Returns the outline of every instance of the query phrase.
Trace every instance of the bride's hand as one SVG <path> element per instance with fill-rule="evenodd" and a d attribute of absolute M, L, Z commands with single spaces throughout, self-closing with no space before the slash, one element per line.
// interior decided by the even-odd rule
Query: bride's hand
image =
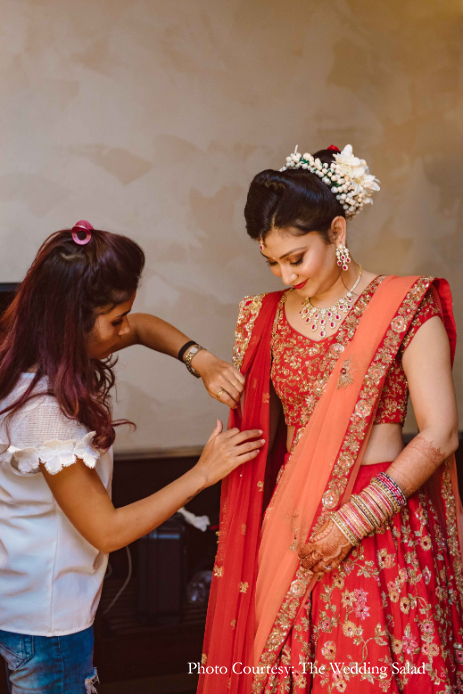
<path fill-rule="evenodd" d="M 329 571 L 336 569 L 346 557 L 353 547 L 352 545 L 331 519 L 328 519 L 322 527 L 313 538 L 312 542 L 308 543 L 301 548 L 299 555 L 302 567 L 315 573 L 323 574 Z"/>
<path fill-rule="evenodd" d="M 238 404 L 244 388 L 245 378 L 239 371 L 227 362 L 218 358 L 203 348 L 192 359 L 191 366 L 199 373 L 210 396 L 234 409 Z"/>

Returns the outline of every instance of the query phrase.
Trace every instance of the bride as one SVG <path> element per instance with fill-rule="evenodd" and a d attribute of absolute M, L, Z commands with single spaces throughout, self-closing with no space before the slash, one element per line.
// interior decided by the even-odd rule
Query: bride
<path fill-rule="evenodd" d="M 463 585 L 461 555 L 461 504 L 458 496 L 454 454 L 458 444 L 458 423 L 451 371 L 456 339 L 449 284 L 443 279 L 377 275 L 366 270 L 349 255 L 345 227 L 380 188 L 363 160 L 355 158 L 349 145 L 341 152 L 334 145 L 313 155 L 292 153 L 283 169 L 262 171 L 251 182 L 245 210 L 247 233 L 259 242 L 261 256 L 287 289 L 245 298 L 240 305 L 233 362 L 247 378 L 242 407 L 231 414 L 231 426 L 263 428 L 266 444 L 254 461 L 232 472 L 223 484 L 219 543 L 208 614 L 199 688 L 200 694 L 311 692 L 450 692 L 459 691 L 463 683 Z M 410 393 L 420 433 L 404 448 L 402 434 Z"/>

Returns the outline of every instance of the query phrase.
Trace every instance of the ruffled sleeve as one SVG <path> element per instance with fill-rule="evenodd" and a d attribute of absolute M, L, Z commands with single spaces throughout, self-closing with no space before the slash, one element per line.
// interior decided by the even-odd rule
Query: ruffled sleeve
<path fill-rule="evenodd" d="M 54 475 L 61 471 L 64 467 L 68 467 L 80 459 L 90 468 L 94 468 L 101 452 L 92 445 L 92 440 L 96 432 L 89 432 L 81 440 L 71 439 L 65 441 L 55 440 L 46 441 L 41 446 L 20 448 L 12 445 L 7 449 L 6 453 L 11 455 L 11 465 L 22 474 L 28 474 L 37 472 L 41 462 L 50 474 Z"/>
<path fill-rule="evenodd" d="M 67 417 L 61 410 L 56 399 L 49 394 L 30 400 L 8 421 L 3 421 L 0 428 L 0 441 L 9 443 L 0 444 L 0 459 L 11 466 L 17 474 L 28 475 L 40 473 L 40 463 L 51 474 L 56 474 L 65 468 L 73 464 L 80 458 L 88 468 L 94 468 L 102 451 L 93 445 L 94 431 L 90 432 L 80 423 Z"/>

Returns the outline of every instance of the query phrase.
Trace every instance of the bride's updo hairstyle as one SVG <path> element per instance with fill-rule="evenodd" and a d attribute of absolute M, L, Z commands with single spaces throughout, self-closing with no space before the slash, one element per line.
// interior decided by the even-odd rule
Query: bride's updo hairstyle
<path fill-rule="evenodd" d="M 372 193 L 380 190 L 379 181 L 370 173 L 366 161 L 354 156 L 352 146 L 348 143 L 341 152 L 334 144 L 313 154 L 294 152 L 286 158 L 286 165 L 278 171 L 266 170 L 257 175 L 251 183 L 245 208 L 246 227 L 251 238 L 263 241 L 272 228 L 291 229 L 293 234 L 300 236 L 316 230 L 328 245 L 331 241 L 329 233 L 333 219 L 338 216 L 351 219 L 362 210 L 365 204 L 372 204 Z"/>
<path fill-rule="evenodd" d="M 301 236 L 316 230 L 329 245 L 330 241 L 329 235 L 332 221 L 336 216 L 346 217 L 345 210 L 331 190 L 317 175 L 303 168 L 278 171 L 269 168 L 257 174 L 251 182 L 244 211 L 247 233 L 253 239 L 264 239 L 272 229 L 291 229 L 295 236 Z M 313 157 L 329 165 L 334 164 L 333 150 L 325 149 L 315 153 Z"/>

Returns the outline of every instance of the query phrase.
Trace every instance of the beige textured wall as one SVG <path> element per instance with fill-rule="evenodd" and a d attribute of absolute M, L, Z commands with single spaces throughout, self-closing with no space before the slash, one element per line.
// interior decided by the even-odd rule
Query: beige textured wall
<path fill-rule="evenodd" d="M 462 112 L 461 83 L 461 0 L 385 0 L 375 3 L 364 0 L 194 0 L 1 0 L 0 134 L 1 281 L 21 280 L 43 237 L 84 217 L 97 226 L 129 234 L 142 244 L 147 254 L 147 269 L 136 307 L 163 316 L 224 357 L 230 354 L 237 304 L 243 295 L 278 288 L 245 234 L 242 213 L 247 187 L 253 175 L 265 167 L 279 167 L 297 142 L 303 150 L 350 142 L 383 183 L 375 204 L 351 224 L 350 245 L 361 264 L 376 272 L 435 274 L 450 279 L 460 328 L 463 294 L 461 266 Z M 177 362 L 136 347 L 124 353 L 119 370 L 118 414 L 137 421 L 138 432 L 118 435 L 118 449 L 164 448 L 203 443 L 217 416 L 226 413 Z M 461 356 L 455 369 L 460 405 L 463 397 Z"/>

